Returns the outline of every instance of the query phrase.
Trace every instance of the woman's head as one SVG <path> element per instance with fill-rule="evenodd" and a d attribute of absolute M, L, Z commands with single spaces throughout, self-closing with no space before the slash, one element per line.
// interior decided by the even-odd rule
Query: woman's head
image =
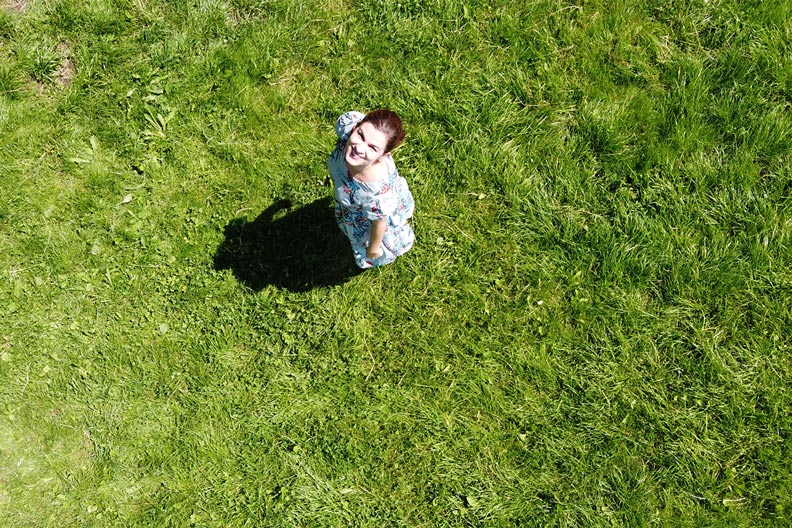
<path fill-rule="evenodd" d="M 366 115 L 355 127 L 352 131 L 347 142 L 344 153 L 345 161 L 349 170 L 354 173 L 358 173 L 379 162 L 382 158 L 390 153 L 405 137 L 400 118 L 393 112 L 387 110 L 376 110 Z"/>
<path fill-rule="evenodd" d="M 369 123 L 380 132 L 384 134 L 386 138 L 385 153 L 389 153 L 402 142 L 405 136 L 401 120 L 397 114 L 389 110 L 379 109 L 368 113 L 360 122 L 358 126 L 365 123 Z"/>

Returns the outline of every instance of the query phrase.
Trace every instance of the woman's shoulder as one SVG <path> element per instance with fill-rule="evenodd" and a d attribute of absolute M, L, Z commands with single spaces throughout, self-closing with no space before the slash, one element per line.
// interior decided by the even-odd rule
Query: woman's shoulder
<path fill-rule="evenodd" d="M 354 177 L 364 190 L 375 196 L 384 194 L 388 192 L 392 189 L 394 184 L 393 171 L 394 167 L 391 161 L 382 160 L 384 162 L 372 166 L 363 173 Z"/>
<path fill-rule="evenodd" d="M 383 157 L 383 160 L 388 177 L 394 177 L 399 175 L 394 161 L 390 153 Z"/>

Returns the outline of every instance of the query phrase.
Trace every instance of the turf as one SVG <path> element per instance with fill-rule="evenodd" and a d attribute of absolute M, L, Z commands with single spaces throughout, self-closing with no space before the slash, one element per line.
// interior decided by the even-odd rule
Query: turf
<path fill-rule="evenodd" d="M 232 1 L 14 0 L 0 10 L 0 526 L 58 526 L 785 526 L 792 517 L 790 354 L 792 264 L 792 113 L 792 7 L 787 1 L 505 1 L 236 0 Z M 359 273 L 333 221 L 326 159 L 334 144 L 333 122 L 343 111 L 390 107 L 402 116 L 409 136 L 393 155 L 416 200 L 416 248 L 387 267 Z"/>

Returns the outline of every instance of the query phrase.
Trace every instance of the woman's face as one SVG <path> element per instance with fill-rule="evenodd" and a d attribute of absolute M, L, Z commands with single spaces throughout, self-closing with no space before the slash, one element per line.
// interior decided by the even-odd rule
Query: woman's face
<path fill-rule="evenodd" d="M 380 158 L 386 154 L 385 150 L 387 143 L 387 135 L 377 129 L 370 123 L 365 122 L 356 126 L 352 131 L 344 152 L 345 160 L 350 172 L 357 173 L 365 169 L 380 160 Z"/>

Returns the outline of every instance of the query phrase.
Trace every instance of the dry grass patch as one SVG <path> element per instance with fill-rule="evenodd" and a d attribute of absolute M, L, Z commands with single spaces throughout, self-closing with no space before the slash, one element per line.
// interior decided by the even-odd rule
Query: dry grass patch
<path fill-rule="evenodd" d="M 71 48 L 67 42 L 61 42 L 58 46 L 58 50 L 63 58 L 61 63 L 53 77 L 54 81 L 60 86 L 67 89 L 72 84 L 77 72 L 75 65 L 71 57 Z"/>
<path fill-rule="evenodd" d="M 31 2 L 28 0 L 5 0 L 4 5 L 6 9 L 18 12 L 22 12 L 26 10 L 29 6 Z"/>

